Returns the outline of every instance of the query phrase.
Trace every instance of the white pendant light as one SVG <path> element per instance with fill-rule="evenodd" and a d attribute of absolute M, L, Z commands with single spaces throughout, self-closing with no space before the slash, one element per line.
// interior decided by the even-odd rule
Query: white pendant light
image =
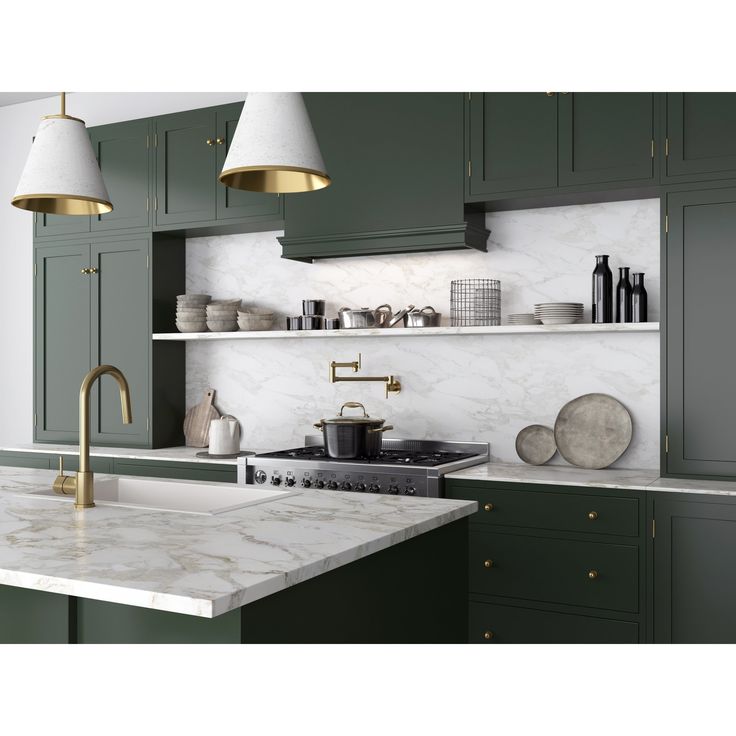
<path fill-rule="evenodd" d="M 113 209 L 83 120 L 65 115 L 65 93 L 61 94 L 61 114 L 45 116 L 40 124 L 11 204 L 19 208 L 36 212 L 69 215 L 93 215 L 107 213 Z"/>
<path fill-rule="evenodd" d="M 219 180 L 228 187 L 258 192 L 287 193 L 311 191 L 327 187 L 331 183 L 301 93 L 248 93 Z"/>

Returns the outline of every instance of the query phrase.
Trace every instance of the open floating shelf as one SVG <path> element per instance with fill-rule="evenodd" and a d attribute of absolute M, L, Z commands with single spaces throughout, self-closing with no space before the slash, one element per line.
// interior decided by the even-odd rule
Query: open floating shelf
<path fill-rule="evenodd" d="M 160 333 L 151 335 L 154 341 L 196 341 L 219 340 L 276 339 L 324 339 L 347 338 L 388 338 L 420 336 L 504 335 L 565 333 L 612 333 L 659 332 L 660 326 L 659 322 L 610 324 L 599 325 L 586 323 L 565 325 L 501 326 L 413 328 L 396 328 L 329 330 L 309 330 L 289 331 L 283 330 L 246 332 Z"/>

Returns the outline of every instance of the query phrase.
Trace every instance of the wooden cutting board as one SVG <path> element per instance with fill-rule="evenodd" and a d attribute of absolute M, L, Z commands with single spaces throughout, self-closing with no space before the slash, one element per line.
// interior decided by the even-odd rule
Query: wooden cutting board
<path fill-rule="evenodd" d="M 185 445 L 191 447 L 207 447 L 209 443 L 209 435 L 210 423 L 212 420 L 220 418 L 220 414 L 213 405 L 215 389 L 208 389 L 203 400 L 188 410 L 185 416 L 184 423 Z"/>

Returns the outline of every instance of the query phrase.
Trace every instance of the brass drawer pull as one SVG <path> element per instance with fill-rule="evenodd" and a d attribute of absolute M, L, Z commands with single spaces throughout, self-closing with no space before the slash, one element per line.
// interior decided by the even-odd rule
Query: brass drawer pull
<path fill-rule="evenodd" d="M 223 145 L 225 142 L 226 141 L 222 138 L 218 138 L 220 137 L 216 138 L 215 143 L 218 145 Z"/>
<path fill-rule="evenodd" d="M 589 520 L 594 521 L 598 519 L 598 513 L 595 511 L 590 511 L 587 516 Z"/>
<path fill-rule="evenodd" d="M 493 631 L 488 630 L 483 633 L 483 637 L 485 640 L 489 640 L 493 639 L 494 635 Z"/>
<path fill-rule="evenodd" d="M 492 559 L 486 559 L 484 562 L 484 566 L 485 568 L 489 568 L 493 567 L 493 563 L 494 564 Z"/>
<path fill-rule="evenodd" d="M 546 96 L 551 97 L 555 95 L 555 92 L 546 92 Z"/>
<path fill-rule="evenodd" d="M 588 572 L 587 575 L 589 579 L 593 580 L 597 579 L 599 575 L 598 571 L 597 571 L 593 569 Z"/>
<path fill-rule="evenodd" d="M 489 512 L 493 510 L 494 509 L 494 505 L 491 503 L 485 503 L 483 509 L 484 507 L 484 511 Z"/>
<path fill-rule="evenodd" d="M 209 137 L 206 141 L 207 146 L 211 146 L 215 145 L 215 140 L 210 138 Z"/>

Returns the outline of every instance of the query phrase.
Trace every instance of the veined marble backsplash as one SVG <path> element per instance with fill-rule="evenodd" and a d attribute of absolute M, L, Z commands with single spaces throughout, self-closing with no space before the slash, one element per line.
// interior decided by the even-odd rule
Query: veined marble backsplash
<path fill-rule="evenodd" d="M 519 430 L 531 422 L 551 425 L 563 403 L 586 392 L 605 392 L 621 400 L 633 415 L 635 432 L 631 447 L 615 466 L 633 468 L 656 468 L 659 463 L 659 337 L 657 333 L 505 335 L 401 338 L 401 327 L 393 338 L 187 342 L 187 407 L 197 402 L 207 387 L 216 388 L 218 409 L 237 416 L 243 424 L 243 448 L 281 448 L 300 445 L 320 417 L 333 415 L 345 400 L 363 401 L 371 415 L 384 417 L 395 426 L 394 437 L 489 441 L 493 457 L 499 461 L 518 462 L 513 443 Z M 590 320 L 591 274 L 597 254 L 608 253 L 616 284 L 618 265 L 645 272 L 651 321 L 659 319 L 659 200 L 640 200 L 487 214 L 488 253 L 465 251 L 323 260 L 310 265 L 281 259 L 277 232 L 198 238 L 187 241 L 187 291 L 210 293 L 216 298 L 241 296 L 247 304 L 271 307 L 281 316 L 300 314 L 302 298 L 326 298 L 328 315 L 334 315 L 340 306 L 372 306 L 387 302 L 397 309 L 411 302 L 420 307 L 431 303 L 449 322 L 449 283 L 454 278 L 487 277 L 502 280 L 502 315 L 529 310 L 538 301 L 581 301 Z M 382 384 L 328 384 L 328 361 L 351 361 L 363 354 L 363 375 L 395 374 L 403 383 L 402 393 L 385 400 Z"/>

